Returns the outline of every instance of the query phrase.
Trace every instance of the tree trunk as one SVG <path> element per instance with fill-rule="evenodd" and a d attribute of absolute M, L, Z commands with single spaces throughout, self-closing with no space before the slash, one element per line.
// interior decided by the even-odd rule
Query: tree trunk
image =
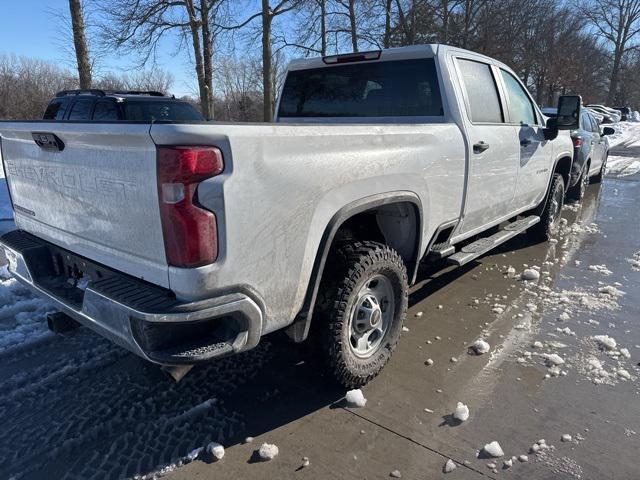
<path fill-rule="evenodd" d="M 203 116 L 208 119 L 211 115 L 209 108 L 209 96 L 205 81 L 202 51 L 200 41 L 199 22 L 196 16 L 193 0 L 185 0 L 185 5 L 187 10 L 192 39 L 194 54 L 195 66 L 198 82 L 201 108 Z"/>
<path fill-rule="evenodd" d="M 323 57 L 326 56 L 327 50 L 326 25 L 326 0 L 318 0 L 320 8 L 320 23 L 321 33 L 320 31 L 321 39 L 321 54 Z"/>
<path fill-rule="evenodd" d="M 442 8 L 442 17 L 443 21 L 442 30 L 442 34 L 440 39 L 440 43 L 448 44 L 449 16 L 449 4 L 448 0 L 442 0 L 441 4 Z"/>
<path fill-rule="evenodd" d="M 350 26 L 352 46 L 353 52 L 358 52 L 358 40 L 356 19 L 355 6 L 355 0 L 349 0 L 348 8 L 349 12 Z"/>
<path fill-rule="evenodd" d="M 85 31 L 85 26 L 81 3 L 81 0 L 69 0 L 69 5 L 71 17 L 75 52 L 76 54 L 79 77 L 80 89 L 90 89 L 92 81 L 91 76 L 91 69 Z"/>
<path fill-rule="evenodd" d="M 610 81 L 609 88 L 607 99 L 607 104 L 610 105 L 615 104 L 618 86 L 619 73 L 622 57 L 622 50 L 617 44 L 614 51 L 614 59 Z"/>
<path fill-rule="evenodd" d="M 392 0 L 386 0 L 385 7 L 385 26 L 383 44 L 383 48 L 390 48 L 391 30 L 391 14 Z"/>
<path fill-rule="evenodd" d="M 206 118 L 214 118 L 213 78 L 212 55 L 213 44 L 210 32 L 209 17 L 209 7 L 208 0 L 201 0 L 201 22 L 203 45 L 203 62 L 204 84 L 207 94 L 206 101 L 207 105 L 206 110 L 210 113 Z"/>
<path fill-rule="evenodd" d="M 272 105 L 272 63 L 271 38 L 271 29 L 272 15 L 270 9 L 269 0 L 262 0 L 262 39 L 263 83 L 263 120 L 266 122 L 271 122 L 273 118 Z"/>

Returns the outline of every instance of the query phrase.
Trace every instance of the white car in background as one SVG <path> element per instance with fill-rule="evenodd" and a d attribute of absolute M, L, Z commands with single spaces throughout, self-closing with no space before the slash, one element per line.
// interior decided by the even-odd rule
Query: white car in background
<path fill-rule="evenodd" d="M 619 122 L 621 118 L 620 112 L 602 105 L 592 104 L 586 105 L 590 110 L 594 110 L 599 113 L 600 113 L 606 117 L 608 116 L 611 120 L 612 124 L 613 123 Z"/>
<path fill-rule="evenodd" d="M 588 110 L 590 114 L 594 116 L 599 123 L 603 123 L 604 118 L 605 118 L 603 114 L 593 109 L 586 107 L 586 110 Z"/>

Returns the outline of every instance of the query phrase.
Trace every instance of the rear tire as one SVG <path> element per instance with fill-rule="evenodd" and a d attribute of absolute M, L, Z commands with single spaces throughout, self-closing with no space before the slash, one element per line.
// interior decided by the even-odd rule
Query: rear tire
<path fill-rule="evenodd" d="M 568 189 L 566 196 L 568 200 L 575 202 L 581 202 L 586 192 L 587 187 L 589 183 L 589 177 L 588 173 L 589 169 L 589 163 L 583 167 L 581 175 L 576 184 Z"/>
<path fill-rule="evenodd" d="M 545 203 L 544 208 L 540 216 L 540 222 L 529 229 L 527 233 L 530 237 L 536 240 L 543 241 L 549 240 L 556 229 L 563 205 L 564 205 L 565 187 L 564 181 L 562 175 L 554 173 L 551 184 Z"/>
<path fill-rule="evenodd" d="M 389 360 L 398 342 L 406 314 L 408 299 L 408 279 L 405 265 L 398 253 L 384 244 L 368 241 L 356 241 L 339 247 L 332 255 L 333 262 L 323 278 L 320 294 L 323 299 L 318 306 L 319 315 L 317 332 L 320 336 L 322 355 L 330 372 L 340 384 L 347 388 L 359 388 L 377 376 Z"/>

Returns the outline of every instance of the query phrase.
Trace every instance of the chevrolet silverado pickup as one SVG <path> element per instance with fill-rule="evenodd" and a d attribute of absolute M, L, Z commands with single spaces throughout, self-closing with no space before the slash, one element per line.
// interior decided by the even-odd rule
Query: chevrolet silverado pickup
<path fill-rule="evenodd" d="M 362 386 L 380 372 L 396 347 L 406 315 L 409 285 L 415 282 L 419 263 L 429 258 L 462 266 L 523 231 L 540 240 L 548 239 L 557 222 L 571 170 L 573 145 L 565 130 L 575 129 L 580 115 L 580 96 L 560 97 L 557 117 L 546 121 L 522 82 L 510 68 L 486 56 L 442 45 L 427 45 L 292 61 L 288 70 L 272 123 L 254 124 L 203 122 L 10 121 L 0 123 L 1 150 L 17 228 L 0 239 L 12 274 L 21 282 L 48 299 L 64 314 L 146 359 L 166 367 L 177 378 L 192 365 L 255 347 L 264 335 L 283 328 L 296 343 L 314 337 L 330 372 L 346 387 Z"/>

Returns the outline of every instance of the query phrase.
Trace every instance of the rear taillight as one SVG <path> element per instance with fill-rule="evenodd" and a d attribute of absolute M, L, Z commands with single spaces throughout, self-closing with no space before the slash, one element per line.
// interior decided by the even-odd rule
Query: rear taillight
<path fill-rule="evenodd" d="M 572 137 L 574 148 L 579 148 L 581 147 L 583 142 L 582 138 L 576 137 Z"/>
<path fill-rule="evenodd" d="M 160 208 L 167 264 L 178 267 L 195 267 L 214 262 L 218 255 L 218 244 L 216 219 L 215 214 L 201 207 L 197 199 L 196 190 L 199 183 L 221 173 L 223 169 L 223 159 L 221 151 L 214 147 L 173 146 L 169 147 L 162 146 L 157 148 L 157 171 Z"/>

